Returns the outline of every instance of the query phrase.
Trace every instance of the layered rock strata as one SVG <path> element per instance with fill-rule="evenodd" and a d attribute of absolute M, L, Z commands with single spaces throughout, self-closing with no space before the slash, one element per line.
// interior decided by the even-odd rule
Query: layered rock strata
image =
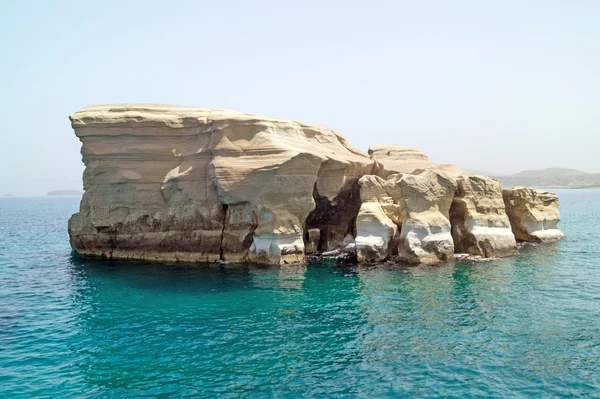
<path fill-rule="evenodd" d="M 456 188 L 456 181 L 447 174 L 431 170 L 427 170 L 417 175 L 404 175 L 396 179 L 396 185 L 393 193 L 399 193 L 399 201 L 402 218 L 402 224 L 400 230 L 399 258 L 410 263 L 433 263 L 453 257 L 454 249 L 449 218 L 449 211 Z"/>
<path fill-rule="evenodd" d="M 515 236 L 519 241 L 528 242 L 545 243 L 558 241 L 566 237 L 557 227 L 560 217 L 558 206 L 559 206 L 559 199 L 554 193 L 539 191 L 530 188 L 518 187 L 508 189 L 504 189 L 502 192 L 507 213 Z"/>
<path fill-rule="evenodd" d="M 359 180 L 360 190 L 360 195 L 362 203 L 356 219 L 356 238 L 355 242 L 358 261 L 363 263 L 368 262 L 377 262 L 382 261 L 398 253 L 399 235 L 399 226 L 401 222 L 401 216 L 400 207 L 391 196 L 386 186 L 390 186 L 389 191 L 392 191 L 391 183 L 375 175 L 366 175 Z"/>
<path fill-rule="evenodd" d="M 322 126 L 229 111 L 160 105 L 102 105 L 82 109 L 71 117 L 72 126 L 82 143 L 84 193 L 79 211 L 68 221 L 72 248 L 81 254 L 117 258 L 199 262 L 248 262 L 279 265 L 303 262 L 305 254 L 331 254 L 343 252 L 355 254 L 360 262 L 379 262 L 390 258 L 413 263 L 434 263 L 451 258 L 456 251 L 478 257 L 508 256 L 516 252 L 515 240 L 550 241 L 562 235 L 556 228 L 559 204 L 546 194 L 517 191 L 502 194 L 497 182 L 489 178 L 472 176 L 454 165 L 436 165 L 419 151 L 399 146 L 374 146 L 368 156 L 355 149 L 339 134 Z"/>
<path fill-rule="evenodd" d="M 374 173 L 381 177 L 386 178 L 391 174 L 404 173 L 412 173 L 418 170 L 422 170 L 436 166 L 423 152 L 413 148 L 397 145 L 374 145 L 369 148 L 368 153 L 371 158 L 377 161 Z"/>
<path fill-rule="evenodd" d="M 413 174 L 431 168 L 442 170 L 446 173 L 456 177 L 467 172 L 456 166 L 451 164 L 441 165 L 434 164 L 423 152 L 413 148 L 397 145 L 374 145 L 369 148 L 368 153 L 375 162 L 373 173 L 385 179 L 392 174 L 405 173 Z"/>
<path fill-rule="evenodd" d="M 450 220 L 452 227 L 452 234 L 456 252 L 487 258 L 515 255 L 517 251 L 516 241 L 506 212 L 501 188 L 498 182 L 488 177 L 480 176 L 463 176 L 457 179 L 457 188 L 450 211 Z"/>
<path fill-rule="evenodd" d="M 346 234 L 354 220 L 337 220 L 329 208 L 344 207 L 352 187 L 361 176 L 371 173 L 374 161 L 350 146 L 345 139 L 333 131 L 321 126 L 234 112 L 199 108 L 150 105 L 106 105 L 85 108 L 71 116 L 72 126 L 82 143 L 85 191 L 79 212 L 70 219 L 69 226 L 72 247 L 80 253 L 110 257 L 162 260 L 255 262 L 273 264 L 297 263 L 304 260 L 304 229 L 307 218 L 315 209 L 314 191 L 325 207 L 314 227 L 346 224 L 339 235 Z M 338 241 L 338 232 L 332 227 L 324 235 Z"/>
<path fill-rule="evenodd" d="M 423 263 L 434 263 L 452 258 L 454 250 L 449 214 L 456 188 L 455 178 L 445 173 L 430 168 L 418 174 L 393 174 L 386 180 L 376 176 L 365 176 L 360 179 L 362 204 L 357 218 L 357 234 L 356 243 L 358 260 L 367 262 L 380 261 L 394 255 L 393 251 L 397 250 L 398 259 L 414 264 Z M 397 242 L 397 249 L 392 246 L 393 242 Z"/>

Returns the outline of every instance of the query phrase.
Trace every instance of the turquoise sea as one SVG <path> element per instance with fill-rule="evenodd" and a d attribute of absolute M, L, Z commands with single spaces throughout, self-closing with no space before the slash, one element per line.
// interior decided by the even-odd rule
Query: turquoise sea
<path fill-rule="evenodd" d="M 409 267 L 404 265 L 361 267 L 329 259 L 297 267 L 275 268 L 237 265 L 160 265 L 143 263 L 84 261 L 71 254 L 66 228 L 68 217 L 78 209 L 78 197 L 0 198 L 0 398 L 58 398 L 321 397 L 541 397 L 600 396 L 600 190 L 555 190 L 561 199 L 562 229 L 569 237 L 560 244 L 522 247 L 518 257 L 479 263 L 450 263 L 439 266 Z"/>

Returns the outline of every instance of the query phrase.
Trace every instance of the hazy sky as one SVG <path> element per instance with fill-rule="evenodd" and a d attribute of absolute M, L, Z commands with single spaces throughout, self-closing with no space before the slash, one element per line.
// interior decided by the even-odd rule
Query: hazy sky
<path fill-rule="evenodd" d="M 373 144 L 400 144 L 420 148 L 434 161 L 496 173 L 559 166 L 600 173 L 600 1 L 475 1 L 188 1 L 44 1 L 0 0 L 0 142 L 0 194 L 35 195 L 54 189 L 80 189 L 82 169 L 80 143 L 71 130 L 68 116 L 84 106 L 102 103 L 163 103 L 230 109 L 323 124 L 338 131 L 364 152 Z"/>

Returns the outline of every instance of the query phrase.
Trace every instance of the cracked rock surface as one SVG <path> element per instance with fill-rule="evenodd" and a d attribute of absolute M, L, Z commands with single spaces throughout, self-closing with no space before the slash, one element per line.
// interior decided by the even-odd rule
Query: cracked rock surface
<path fill-rule="evenodd" d="M 525 242 L 545 243 L 558 241 L 566 237 L 557 227 L 560 217 L 558 206 L 560 201 L 555 194 L 523 187 L 514 187 L 502 191 L 507 213 L 509 217 L 512 228 L 517 240 Z"/>
<path fill-rule="evenodd" d="M 117 258 L 196 261 L 244 261 L 273 264 L 297 263 L 304 260 L 303 228 L 307 217 L 315 208 L 314 189 L 318 191 L 319 199 L 335 204 L 339 193 L 363 175 L 371 173 L 374 161 L 354 148 L 339 134 L 322 126 L 229 111 L 189 107 L 150 105 L 103 105 L 84 108 L 71 117 L 72 126 L 82 143 L 83 162 L 86 166 L 83 179 L 85 192 L 79 212 L 70 219 L 69 226 L 72 247 L 79 253 Z"/>
<path fill-rule="evenodd" d="M 555 227 L 560 219 L 556 195 L 522 188 L 501 191 L 500 185 L 491 178 L 471 175 L 454 165 L 436 165 L 420 151 L 402 146 L 372 146 L 368 155 L 355 149 L 341 135 L 323 126 L 232 111 L 164 105 L 94 105 L 83 109 L 70 117 L 75 133 L 82 143 L 81 154 L 86 167 L 83 176 L 84 192 L 79 211 L 69 219 L 69 232 L 72 249 L 82 254 L 110 258 L 197 262 L 248 262 L 280 265 L 304 262 L 305 254 L 346 254 L 366 263 L 395 259 L 411 263 L 434 263 L 450 259 L 457 252 L 485 258 L 516 254 L 516 241 L 552 242 L 565 236 Z"/>

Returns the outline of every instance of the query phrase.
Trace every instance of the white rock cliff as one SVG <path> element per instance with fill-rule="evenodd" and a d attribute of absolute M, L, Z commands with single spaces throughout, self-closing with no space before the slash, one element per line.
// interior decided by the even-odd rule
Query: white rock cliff
<path fill-rule="evenodd" d="M 565 237 L 564 233 L 557 229 L 557 225 L 560 220 L 560 216 L 558 207 L 559 203 L 558 197 L 553 193 L 521 187 L 516 187 L 509 189 L 505 189 L 502 191 L 507 213 L 510 219 L 513 231 L 518 241 L 543 243 L 559 241 Z"/>
<path fill-rule="evenodd" d="M 374 262 L 395 258 L 412 263 L 433 263 L 451 258 L 458 251 L 481 257 L 513 255 L 516 251 L 513 230 L 522 241 L 534 234 L 530 214 L 522 211 L 516 200 L 517 211 L 509 214 L 512 231 L 504 207 L 499 185 L 492 179 L 472 176 L 453 165 L 437 166 L 419 151 L 398 146 L 376 146 L 370 149 L 370 157 L 353 148 L 342 136 L 323 126 L 230 111 L 162 105 L 99 105 L 82 109 L 71 117 L 72 126 L 82 143 L 84 193 L 79 211 L 68 221 L 72 248 L 80 254 L 112 258 L 199 262 L 249 262 L 279 265 L 304 262 L 304 255 L 342 250 L 355 253 L 360 262 Z M 557 218 L 549 217 L 542 227 L 549 227 Z M 526 197 L 540 206 L 537 199 Z"/>
<path fill-rule="evenodd" d="M 84 108 L 71 117 L 72 125 L 82 144 L 85 192 L 80 211 L 70 219 L 69 230 L 73 248 L 82 254 L 99 255 L 116 258 L 199 261 L 245 261 L 274 264 L 296 263 L 304 260 L 303 234 L 306 220 L 315 209 L 315 192 L 322 207 L 319 220 L 314 221 L 314 227 L 323 227 L 336 239 L 330 224 L 342 229 L 340 243 L 351 228 L 349 220 L 331 220 L 329 209 L 349 201 L 339 195 L 352 196 L 352 188 L 360 177 L 371 172 L 374 162 L 348 144 L 344 138 L 331 130 L 321 126 L 234 112 L 199 108 L 149 105 L 107 105 Z"/>

